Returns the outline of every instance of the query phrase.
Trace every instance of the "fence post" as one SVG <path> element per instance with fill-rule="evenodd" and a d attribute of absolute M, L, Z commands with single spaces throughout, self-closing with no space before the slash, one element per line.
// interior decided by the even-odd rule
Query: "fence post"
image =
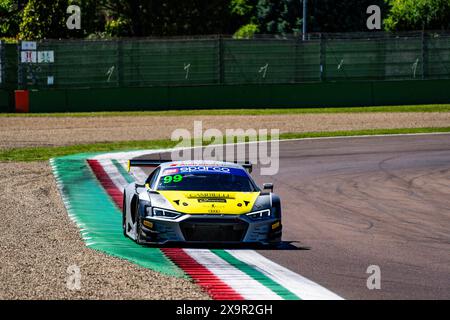
<path fill-rule="evenodd" d="M 118 81 L 118 86 L 121 87 L 123 86 L 123 42 L 122 40 L 118 40 Z"/>
<path fill-rule="evenodd" d="M 386 75 L 388 71 L 388 62 L 387 64 L 388 58 L 387 49 L 389 46 L 391 42 L 391 38 L 385 33 L 384 32 L 382 40 L 380 42 L 378 53 L 379 51 L 380 61 L 379 63 L 383 65 L 382 74 L 379 80 L 386 80 L 387 76 Z"/>
<path fill-rule="evenodd" d="M 320 76 L 320 80 L 321 82 L 326 81 L 326 40 L 322 33 L 320 33 Z"/>
<path fill-rule="evenodd" d="M 222 35 L 219 35 L 218 44 L 218 52 L 219 72 L 219 84 L 224 84 L 225 80 L 224 73 L 224 48 L 223 39 Z"/>
<path fill-rule="evenodd" d="M 299 42 L 300 42 L 299 38 L 295 37 L 294 40 L 294 79 L 294 83 L 298 83 L 299 81 L 299 77 L 298 73 L 299 73 L 298 67 L 299 61 L 298 62 L 299 48 Z"/>
<path fill-rule="evenodd" d="M 428 60 L 428 52 L 427 39 L 426 34 L 424 30 L 422 30 L 421 40 L 422 42 L 422 49 L 421 47 L 422 55 L 422 79 L 426 79 L 427 78 Z"/>
<path fill-rule="evenodd" d="M 17 48 L 17 88 L 20 89 L 24 89 L 23 80 L 23 66 L 21 62 L 21 42 L 23 41 L 18 41 Z"/>
<path fill-rule="evenodd" d="M 3 87 L 5 83 L 5 76 L 4 65 L 5 58 L 3 42 L 4 41 L 0 40 L 0 87 Z"/>

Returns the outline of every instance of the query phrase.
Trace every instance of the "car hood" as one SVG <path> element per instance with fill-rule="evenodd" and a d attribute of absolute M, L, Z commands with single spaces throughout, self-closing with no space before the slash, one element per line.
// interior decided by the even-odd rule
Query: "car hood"
<path fill-rule="evenodd" d="M 158 191 L 158 193 L 171 203 L 175 210 L 182 213 L 189 214 L 230 214 L 237 215 L 251 212 L 260 192 L 220 192 L 176 191 Z"/>

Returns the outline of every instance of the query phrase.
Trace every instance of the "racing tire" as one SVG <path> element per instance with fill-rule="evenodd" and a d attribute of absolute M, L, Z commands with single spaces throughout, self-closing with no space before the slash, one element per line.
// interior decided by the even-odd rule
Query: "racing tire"
<path fill-rule="evenodd" d="M 145 242 L 143 239 L 141 225 L 141 220 L 139 216 L 139 205 L 137 201 L 136 204 L 135 216 L 136 232 L 136 243 L 140 244 L 144 244 Z"/>
<path fill-rule="evenodd" d="M 137 219 L 136 222 L 136 243 L 141 244 L 143 244 L 142 237 L 142 233 L 141 226 L 140 222 L 138 218 L 135 219 Z"/>
<path fill-rule="evenodd" d="M 125 237 L 128 237 L 127 231 L 126 220 L 126 195 L 124 191 L 123 197 L 123 201 L 122 216 L 122 225 L 123 233 Z"/>

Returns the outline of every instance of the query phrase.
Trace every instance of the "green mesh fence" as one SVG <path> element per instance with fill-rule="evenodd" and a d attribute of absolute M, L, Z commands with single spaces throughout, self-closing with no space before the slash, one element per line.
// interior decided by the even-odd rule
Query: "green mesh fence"
<path fill-rule="evenodd" d="M 4 65 L 5 61 L 4 52 L 4 46 L 1 40 L 0 42 L 0 87 L 3 87 L 4 79 Z"/>
<path fill-rule="evenodd" d="M 18 63 L 17 48 L 17 44 L 11 44 L 5 43 L 0 41 L 0 88 L 10 89 L 11 88 L 15 88 L 17 85 L 17 67 Z"/>
<path fill-rule="evenodd" d="M 431 77 L 435 79 L 448 79 L 450 74 L 450 42 L 448 37 L 435 37 L 437 36 L 426 39 L 425 43 L 426 47 L 425 58 L 428 61 L 424 67 L 424 77 Z"/>
<path fill-rule="evenodd" d="M 118 73 L 121 85 L 130 86 L 140 86 L 172 84 L 206 84 L 218 82 L 219 52 L 218 42 L 210 40 L 182 41 L 141 41 L 127 40 L 119 43 L 117 62 L 120 69 Z"/>
<path fill-rule="evenodd" d="M 320 43 L 316 41 L 311 41 L 303 43 L 298 41 L 286 40 L 267 39 L 261 40 L 256 39 L 244 41 L 228 40 L 223 41 L 223 82 L 227 84 L 258 83 L 291 83 L 307 81 L 320 81 Z"/>
<path fill-rule="evenodd" d="M 355 34 L 311 34 L 306 41 L 292 37 L 277 38 L 271 37 L 263 37 L 249 40 L 239 40 L 223 37 L 217 37 L 201 39 L 167 39 L 163 40 L 145 39 L 130 39 L 95 41 L 85 41 L 81 40 L 65 41 L 50 40 L 37 43 L 36 52 L 54 52 L 54 62 L 19 62 L 18 85 L 22 88 L 92 88 L 182 85 L 283 83 L 293 83 L 329 81 L 378 80 L 450 79 L 450 33 L 417 32 L 404 34 L 371 33 Z"/>

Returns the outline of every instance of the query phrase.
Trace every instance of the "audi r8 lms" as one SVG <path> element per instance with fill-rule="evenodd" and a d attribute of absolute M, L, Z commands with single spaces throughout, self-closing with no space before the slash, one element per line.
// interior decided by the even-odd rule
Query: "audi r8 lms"
<path fill-rule="evenodd" d="M 282 234 L 280 198 L 273 191 L 273 184 L 264 184 L 263 191 L 258 187 L 250 175 L 252 168 L 250 163 L 241 164 L 237 163 L 210 161 L 189 161 L 171 162 L 147 160 L 130 160 L 129 167 L 155 167 L 143 184 L 133 182 L 125 187 L 123 199 L 123 234 L 141 244 L 162 244 L 170 242 L 207 243 L 253 243 L 272 245 L 280 242 Z"/>

